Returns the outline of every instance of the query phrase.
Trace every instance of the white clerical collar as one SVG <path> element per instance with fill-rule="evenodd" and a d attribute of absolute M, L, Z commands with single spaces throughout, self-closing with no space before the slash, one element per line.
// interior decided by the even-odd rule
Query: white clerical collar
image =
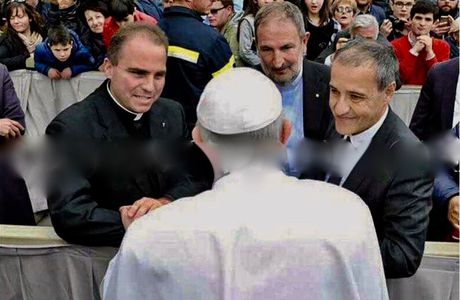
<path fill-rule="evenodd" d="M 302 78 L 303 72 L 303 62 L 301 62 L 300 65 L 300 69 L 298 74 L 294 80 L 289 83 L 285 85 L 280 85 L 276 84 L 276 85 L 280 91 L 287 90 L 288 90 L 297 85 Z"/>
<path fill-rule="evenodd" d="M 370 144 L 370 142 L 382 125 L 384 121 L 388 114 L 389 109 L 387 107 L 384 113 L 381 117 L 378 122 L 373 125 L 373 126 L 362 132 L 358 134 L 350 136 L 350 141 L 354 148 L 357 148 L 364 144 Z"/>
<path fill-rule="evenodd" d="M 110 80 L 107 84 L 107 90 L 110 96 L 117 105 L 125 111 L 133 115 L 134 119 L 132 120 L 136 121 L 140 120 L 143 115 L 143 113 L 136 113 L 129 110 L 119 103 L 118 101 L 111 92 L 110 87 Z"/>

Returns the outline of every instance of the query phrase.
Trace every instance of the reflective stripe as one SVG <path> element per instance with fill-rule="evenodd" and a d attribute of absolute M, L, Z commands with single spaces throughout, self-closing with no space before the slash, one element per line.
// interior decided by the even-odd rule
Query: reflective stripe
<path fill-rule="evenodd" d="M 232 55 L 228 63 L 223 67 L 219 70 L 213 73 L 212 76 L 215 77 L 216 77 L 223 74 L 233 68 L 234 62 L 235 64 L 235 59 L 233 55 Z"/>
<path fill-rule="evenodd" d="M 194 51 L 184 48 L 176 46 L 169 46 L 168 49 L 168 55 L 169 57 L 173 57 L 197 64 L 199 56 L 199 52 Z"/>

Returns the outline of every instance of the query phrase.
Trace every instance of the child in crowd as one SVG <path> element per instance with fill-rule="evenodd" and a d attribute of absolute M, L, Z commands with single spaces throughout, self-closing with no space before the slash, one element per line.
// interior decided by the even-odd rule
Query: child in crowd
<path fill-rule="evenodd" d="M 95 69 L 95 61 L 91 54 L 83 45 L 76 34 L 62 25 L 59 26 L 51 28 L 48 32 L 48 38 L 42 43 L 37 46 L 35 53 L 35 66 L 36 70 L 52 79 L 68 79 L 81 73 Z"/>

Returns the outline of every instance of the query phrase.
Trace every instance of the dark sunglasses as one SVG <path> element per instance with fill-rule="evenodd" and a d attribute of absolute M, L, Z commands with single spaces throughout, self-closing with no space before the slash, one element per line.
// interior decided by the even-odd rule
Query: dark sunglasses
<path fill-rule="evenodd" d="M 216 9 L 210 9 L 210 13 L 214 15 L 216 14 L 221 10 L 226 8 L 228 6 L 223 6 L 223 7 Z"/>

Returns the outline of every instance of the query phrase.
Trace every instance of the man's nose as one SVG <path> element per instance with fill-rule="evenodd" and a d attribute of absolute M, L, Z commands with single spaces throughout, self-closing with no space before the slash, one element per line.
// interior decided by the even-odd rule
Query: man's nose
<path fill-rule="evenodd" d="M 333 107 L 334 113 L 334 114 L 338 116 L 342 116 L 346 114 L 350 111 L 350 107 L 346 98 L 342 95 L 335 98 L 335 103 Z"/>
<path fill-rule="evenodd" d="M 281 52 L 275 50 L 273 60 L 273 64 L 275 68 L 281 68 L 284 62 L 283 56 L 282 56 Z"/>

